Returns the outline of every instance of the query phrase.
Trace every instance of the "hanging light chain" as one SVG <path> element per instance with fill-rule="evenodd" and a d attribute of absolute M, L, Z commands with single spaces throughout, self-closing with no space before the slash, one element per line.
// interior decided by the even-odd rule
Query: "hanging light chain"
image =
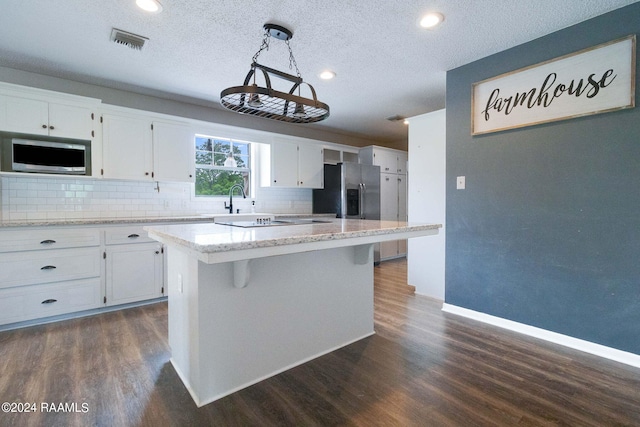
<path fill-rule="evenodd" d="M 252 58 L 252 63 L 257 63 L 257 59 L 263 50 L 269 50 L 269 45 L 271 34 L 266 28 L 265 30 L 261 46 Z M 291 47 L 288 39 L 284 40 L 286 44 L 289 51 L 289 69 L 293 69 L 295 66 L 297 77 L 302 78 L 301 74 L 296 61 Z"/>
<path fill-rule="evenodd" d="M 292 68 L 293 65 L 296 69 L 297 77 L 301 78 L 301 74 L 299 70 L 294 56 L 290 45 L 289 40 L 285 40 L 285 42 L 288 48 L 290 56 L 289 58 L 290 62 L 289 69 L 293 69 Z"/>
<path fill-rule="evenodd" d="M 266 49 L 267 51 L 269 48 L 269 40 L 271 36 L 269 32 L 265 28 L 264 36 L 262 42 L 262 43 L 259 49 L 254 55 L 251 62 L 256 63 L 257 59 L 261 52 Z"/>

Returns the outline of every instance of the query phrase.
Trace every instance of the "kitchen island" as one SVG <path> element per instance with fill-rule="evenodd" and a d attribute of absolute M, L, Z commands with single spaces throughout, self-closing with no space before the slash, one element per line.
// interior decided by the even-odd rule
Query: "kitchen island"
<path fill-rule="evenodd" d="M 438 234 L 439 224 L 413 224 L 391 221 L 329 219 L 321 221 L 236 226 L 213 224 L 193 224 L 145 227 L 150 237 L 166 244 L 168 252 L 169 344 L 172 352 L 171 362 L 198 406 L 204 405 L 276 374 L 373 334 L 373 245 L 378 242 Z"/>

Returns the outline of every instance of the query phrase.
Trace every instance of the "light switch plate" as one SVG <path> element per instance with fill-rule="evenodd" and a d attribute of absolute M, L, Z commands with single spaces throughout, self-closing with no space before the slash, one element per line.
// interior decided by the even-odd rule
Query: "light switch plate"
<path fill-rule="evenodd" d="M 457 188 L 458 190 L 465 189 L 466 183 L 465 176 L 458 176 L 457 179 Z"/>

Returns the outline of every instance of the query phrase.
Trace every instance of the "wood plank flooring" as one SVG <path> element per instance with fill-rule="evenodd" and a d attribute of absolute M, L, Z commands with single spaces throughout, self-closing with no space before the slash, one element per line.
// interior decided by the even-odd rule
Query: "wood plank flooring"
<path fill-rule="evenodd" d="M 640 370 L 440 312 L 439 302 L 411 294 L 406 288 L 406 262 L 400 261 L 383 262 L 375 271 L 375 326 L 377 334 L 198 409 L 168 361 L 166 302 L 158 304 L 0 333 L 0 402 L 36 403 L 36 413 L 0 413 L 0 426 L 394 426 L 640 426 Z M 41 411 L 44 402 L 58 411 Z M 67 403 L 67 413 L 58 405 Z"/>

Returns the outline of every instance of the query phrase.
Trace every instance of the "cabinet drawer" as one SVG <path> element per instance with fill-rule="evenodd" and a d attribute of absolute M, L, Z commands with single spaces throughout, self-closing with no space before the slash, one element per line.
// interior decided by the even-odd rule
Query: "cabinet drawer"
<path fill-rule="evenodd" d="M 78 311 L 96 308 L 101 306 L 101 283 L 99 278 L 93 278 L 52 284 L 28 286 L 17 288 L 0 290 L 0 324 L 10 323 L 63 314 Z"/>
<path fill-rule="evenodd" d="M 31 251 L 29 250 L 72 248 L 77 247 L 96 246 L 100 246 L 100 230 L 91 228 L 83 229 L 44 228 L 40 229 L 0 230 L 0 252 Z"/>
<path fill-rule="evenodd" d="M 52 250 L 34 251 L 27 253 L 17 252 L 0 254 L 0 288 L 6 288 L 25 285 L 53 282 L 100 276 L 101 268 L 100 247 L 86 248 Z"/>
<path fill-rule="evenodd" d="M 143 225 L 137 226 L 115 227 L 106 229 L 105 234 L 105 243 L 108 245 L 122 244 L 137 243 L 157 243 L 156 241 L 148 237 L 147 232 L 143 230 Z"/>

